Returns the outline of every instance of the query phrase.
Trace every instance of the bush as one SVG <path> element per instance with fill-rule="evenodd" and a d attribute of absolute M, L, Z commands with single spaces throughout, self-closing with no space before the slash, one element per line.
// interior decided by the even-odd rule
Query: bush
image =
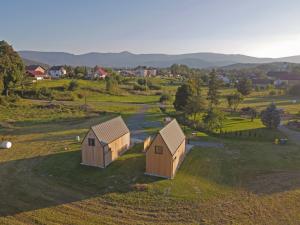
<path fill-rule="evenodd" d="M 53 97 L 52 90 L 46 87 L 42 87 L 42 88 L 36 90 L 36 94 L 35 92 L 37 98 L 40 99 L 51 99 L 49 100 L 53 99 Z"/>
<path fill-rule="evenodd" d="M 71 91 L 75 91 L 79 86 L 78 82 L 76 80 L 72 80 L 72 82 L 71 80 L 68 86 L 68 90 Z"/>
<path fill-rule="evenodd" d="M 3 106 L 8 106 L 8 102 L 6 97 L 2 96 L 0 96 L 0 105 Z"/>
<path fill-rule="evenodd" d="M 289 90 L 289 94 L 293 96 L 300 96 L 300 84 L 299 84 L 292 86 Z"/>
<path fill-rule="evenodd" d="M 141 85 L 145 86 L 147 82 L 146 83 L 146 79 L 141 78 L 137 80 L 137 82 L 140 86 Z"/>
<path fill-rule="evenodd" d="M 276 95 L 276 91 L 275 90 L 271 90 L 269 93 L 270 96 L 275 96 Z"/>
<path fill-rule="evenodd" d="M 163 93 L 165 94 L 162 94 L 159 100 L 160 103 L 163 103 L 171 101 L 172 99 L 171 95 L 169 94 Z"/>
<path fill-rule="evenodd" d="M 146 91 L 147 89 L 147 87 L 143 85 L 135 84 L 134 83 L 133 88 L 134 90 L 141 91 Z"/>
<path fill-rule="evenodd" d="M 161 86 L 160 85 L 156 85 L 151 83 L 151 84 L 148 85 L 149 89 L 152 90 L 161 90 Z"/>

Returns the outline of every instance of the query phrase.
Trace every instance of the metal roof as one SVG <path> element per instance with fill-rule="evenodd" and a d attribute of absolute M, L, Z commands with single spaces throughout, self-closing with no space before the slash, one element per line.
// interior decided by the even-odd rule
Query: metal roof
<path fill-rule="evenodd" d="M 180 127 L 180 126 L 176 120 L 177 119 L 174 119 L 163 128 L 159 131 L 159 133 L 162 137 L 169 149 L 172 155 L 174 155 L 176 152 L 181 143 L 184 141 L 185 137 L 185 136 L 183 132 Z"/>
<path fill-rule="evenodd" d="M 126 125 L 121 116 L 120 116 L 118 117 L 117 117 L 107 121 L 91 127 L 91 128 L 97 137 L 101 144 L 108 144 L 121 137 L 126 134 L 130 132 Z"/>

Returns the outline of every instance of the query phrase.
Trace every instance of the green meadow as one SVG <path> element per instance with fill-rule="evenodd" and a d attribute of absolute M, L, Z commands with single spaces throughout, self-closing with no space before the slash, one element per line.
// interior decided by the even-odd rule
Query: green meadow
<path fill-rule="evenodd" d="M 165 180 L 144 175 L 145 167 L 145 156 L 139 143 L 105 169 L 93 168 L 81 165 L 80 143 L 75 140 L 76 136 L 84 137 L 90 126 L 121 114 L 127 121 L 146 105 L 145 121 L 162 121 L 166 115 L 159 109 L 159 95 L 154 91 L 143 93 L 127 91 L 118 95 L 110 95 L 105 92 L 105 82 L 79 81 L 79 88 L 71 94 L 75 96 L 83 91 L 87 97 L 88 110 L 82 108 L 84 98 L 76 98 L 72 101 L 57 101 L 22 99 L 18 103 L 0 107 L 0 137 L 13 142 L 13 149 L 0 149 L 0 224 L 80 224 L 84 225 L 95 224 L 275 224 L 300 224 L 300 144 L 290 141 L 285 145 L 275 145 L 273 141 L 275 137 L 287 137 L 280 131 L 271 131 L 266 129 L 259 119 L 252 120 L 228 114 L 223 128 L 227 135 L 212 135 L 199 131 L 196 138 L 200 141 L 222 143 L 224 147 L 194 147 L 185 159 L 173 180 Z M 270 96 L 265 92 L 254 92 L 244 100 L 240 107 L 252 106 L 260 110 L 272 102 L 294 115 L 300 112 L 299 98 L 296 104 L 292 103 L 293 98 L 284 95 Z M 58 91 L 63 86 L 68 84 L 69 80 L 37 82 L 37 87 L 53 88 Z M 162 85 L 162 90 L 174 94 L 177 86 L 169 85 L 169 80 L 153 81 Z M 160 127 L 147 127 L 146 131 L 151 134 L 157 131 Z M 222 96 L 234 91 L 232 89 L 223 89 Z M 186 132 L 189 137 L 194 130 L 186 128 Z M 224 96 L 220 107 L 226 108 Z M 170 102 L 167 111 L 174 111 Z"/>

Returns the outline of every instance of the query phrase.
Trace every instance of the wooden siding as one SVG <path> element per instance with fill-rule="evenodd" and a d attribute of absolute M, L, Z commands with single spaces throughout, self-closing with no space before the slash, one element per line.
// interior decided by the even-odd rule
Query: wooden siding
<path fill-rule="evenodd" d="M 173 156 L 173 166 L 172 177 L 174 177 L 176 173 L 177 170 L 181 164 L 184 159 L 186 154 L 185 141 L 186 140 L 184 140 L 179 147 L 176 152 Z"/>
<path fill-rule="evenodd" d="M 99 167 L 104 167 L 103 154 L 103 148 L 92 130 L 90 130 L 86 136 L 82 143 L 82 164 L 87 165 Z M 92 138 L 95 139 L 95 146 L 89 146 L 88 143 L 88 138 Z"/>
<path fill-rule="evenodd" d="M 105 154 L 105 166 L 109 165 L 111 162 L 115 160 L 120 156 L 126 151 L 129 149 L 130 145 L 130 133 L 128 133 L 108 144 L 108 149 L 106 149 Z"/>
<path fill-rule="evenodd" d="M 162 138 L 160 134 L 158 134 L 154 139 L 151 144 L 146 153 L 146 174 L 152 175 L 169 178 L 172 178 L 172 164 L 173 158 L 167 146 Z M 162 146 L 163 150 L 163 154 L 156 154 L 155 151 L 155 146 Z"/>

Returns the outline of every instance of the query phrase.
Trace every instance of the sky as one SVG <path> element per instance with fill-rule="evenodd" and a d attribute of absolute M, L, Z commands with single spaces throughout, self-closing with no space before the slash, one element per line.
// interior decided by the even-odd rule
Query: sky
<path fill-rule="evenodd" d="M 198 0 L 25 0 L 1 0 L 0 9 L 0 39 L 9 42 L 17 50 L 31 50 L 67 52 L 77 54 L 92 52 L 114 52 L 129 51 L 135 53 L 157 53 L 176 54 L 200 52 L 211 52 L 233 54 L 244 54 L 259 57 L 279 57 L 295 55 L 300 55 L 300 0 L 294 0 Z"/>

